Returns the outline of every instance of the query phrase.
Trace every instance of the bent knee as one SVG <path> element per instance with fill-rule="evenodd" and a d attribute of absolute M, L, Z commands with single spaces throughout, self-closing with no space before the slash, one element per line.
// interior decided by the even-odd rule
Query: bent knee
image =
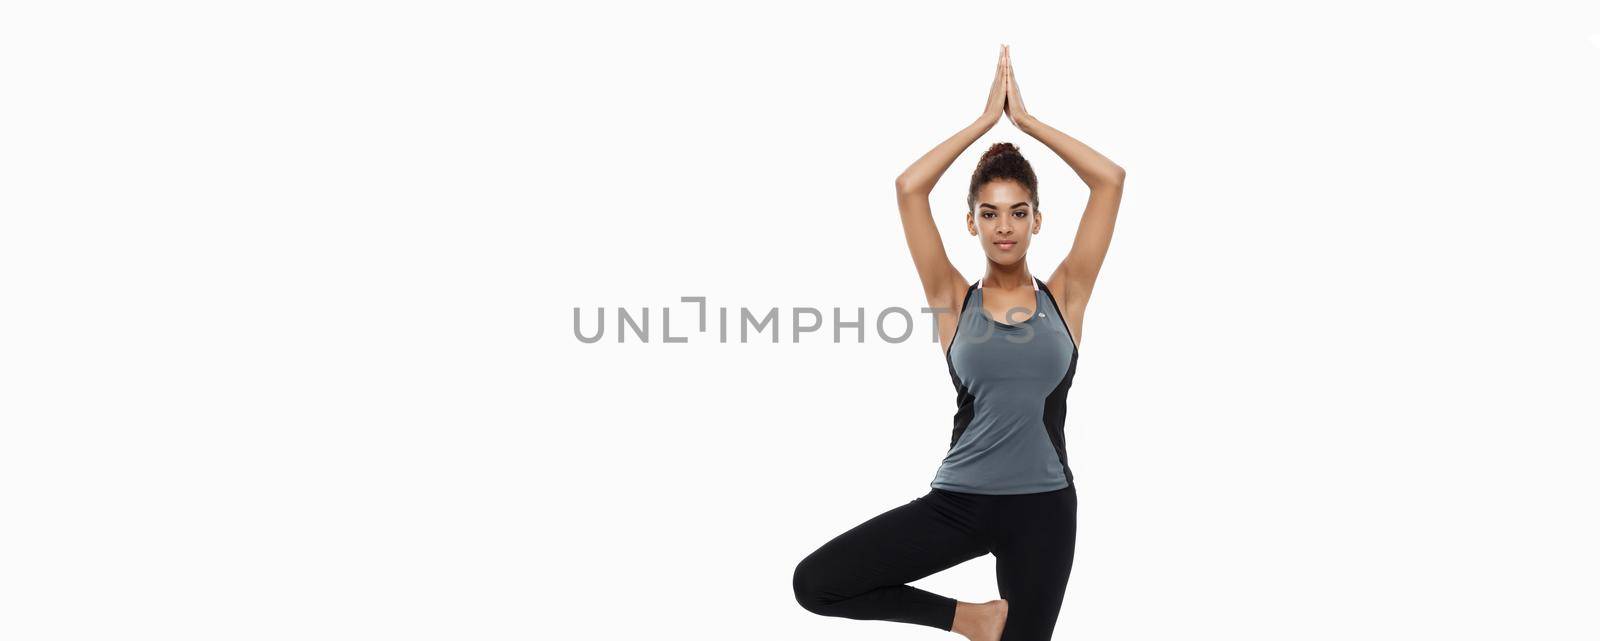
<path fill-rule="evenodd" d="M 823 578 L 820 569 L 812 556 L 808 556 L 797 564 L 793 572 L 792 583 L 794 594 L 797 602 L 805 609 L 816 614 L 827 615 L 830 601 L 825 595 L 823 584 Z"/>

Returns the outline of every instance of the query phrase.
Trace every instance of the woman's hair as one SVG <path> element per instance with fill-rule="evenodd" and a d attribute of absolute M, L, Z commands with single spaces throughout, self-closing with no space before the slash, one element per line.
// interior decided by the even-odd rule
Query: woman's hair
<path fill-rule="evenodd" d="M 1025 188 L 1029 193 L 1032 206 L 1038 208 L 1037 180 L 1034 171 L 1014 144 L 1007 142 L 999 142 L 992 145 L 980 158 L 971 179 L 968 198 L 969 213 L 974 212 L 979 189 L 990 181 L 999 180 L 1014 180 Z"/>

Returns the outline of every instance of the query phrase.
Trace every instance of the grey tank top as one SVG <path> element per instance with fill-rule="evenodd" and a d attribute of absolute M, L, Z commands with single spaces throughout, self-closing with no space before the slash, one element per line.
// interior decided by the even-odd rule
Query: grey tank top
<path fill-rule="evenodd" d="M 1066 399 L 1077 365 L 1077 346 L 1050 292 L 1037 277 L 1032 277 L 1035 293 L 1035 311 L 1023 320 L 1021 308 L 1003 312 L 1000 321 L 989 316 L 983 306 L 981 279 L 968 287 L 954 336 L 945 356 L 958 396 L 950 447 L 930 486 L 937 489 L 978 494 L 1019 494 L 1051 491 L 1068 487 L 1073 479 L 1063 442 Z"/>

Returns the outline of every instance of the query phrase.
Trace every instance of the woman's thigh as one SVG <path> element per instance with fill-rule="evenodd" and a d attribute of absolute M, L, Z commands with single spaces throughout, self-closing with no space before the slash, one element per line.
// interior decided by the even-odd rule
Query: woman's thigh
<path fill-rule="evenodd" d="M 1008 601 L 1008 615 L 1001 641 L 1047 641 L 1051 638 L 1062 604 L 1075 553 L 1077 500 L 1074 486 L 1056 492 L 1006 497 L 994 514 L 996 571 L 1000 596 Z"/>
<path fill-rule="evenodd" d="M 812 552 L 800 562 L 796 573 L 814 588 L 834 598 L 848 598 L 879 587 L 908 583 L 985 554 L 989 551 L 979 536 L 974 507 L 936 492 L 930 493 L 877 515 L 836 536 Z"/>

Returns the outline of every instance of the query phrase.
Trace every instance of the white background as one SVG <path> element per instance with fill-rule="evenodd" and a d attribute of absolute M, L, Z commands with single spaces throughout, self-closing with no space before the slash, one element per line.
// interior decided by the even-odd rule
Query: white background
<path fill-rule="evenodd" d="M 1596 449 L 1595 224 L 1600 205 L 1600 6 L 1579 3 L 1099 3 L 728 6 L 439 3 L 11 3 L 0 13 L 0 636 L 9 639 L 934 639 L 949 634 L 921 626 L 817 617 L 791 595 L 793 565 L 835 534 L 922 494 L 947 446 L 955 395 L 925 316 L 914 341 L 832 344 L 830 326 L 793 342 L 725 343 L 695 329 L 691 295 L 733 310 L 923 306 L 890 184 L 918 156 L 979 116 L 1000 43 L 1007 41 L 1029 110 L 1125 166 L 1129 177 L 1113 246 L 1088 313 L 1066 432 L 1080 499 L 1078 552 L 1057 639 L 1592 639 L 1600 635 Z M 1045 276 L 1067 249 L 1087 190 L 1058 158 L 1003 120 L 954 164 L 932 199 L 950 257 L 971 281 L 983 272 L 982 252 L 963 230 L 964 188 L 978 154 L 993 141 L 1016 141 L 1038 171 L 1046 223 L 1028 263 Z M 572 310 L 592 323 L 595 308 L 651 309 L 652 342 L 579 342 Z M 968 602 L 996 598 L 991 556 L 915 583 Z M 662 307 L 686 344 L 660 342 Z"/>

